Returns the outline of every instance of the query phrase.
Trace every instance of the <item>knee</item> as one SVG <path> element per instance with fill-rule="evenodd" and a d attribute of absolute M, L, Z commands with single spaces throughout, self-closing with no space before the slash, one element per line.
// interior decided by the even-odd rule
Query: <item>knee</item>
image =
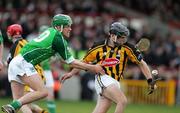
<path fill-rule="evenodd" d="M 118 104 L 124 107 L 127 105 L 127 98 L 125 97 L 123 98 L 121 98 L 118 102 Z"/>
<path fill-rule="evenodd" d="M 123 106 L 126 106 L 127 104 L 127 98 L 125 98 L 127 97 L 123 98 L 121 103 L 122 103 Z"/>

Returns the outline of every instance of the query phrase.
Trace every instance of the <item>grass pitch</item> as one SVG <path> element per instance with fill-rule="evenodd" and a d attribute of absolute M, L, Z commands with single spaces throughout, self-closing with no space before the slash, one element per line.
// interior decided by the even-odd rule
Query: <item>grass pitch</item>
<path fill-rule="evenodd" d="M 96 103 L 95 102 L 85 101 L 72 101 L 60 100 L 56 100 L 57 112 L 58 113 L 92 113 L 92 112 L 94 108 Z M 159 105 L 139 104 L 128 104 L 126 108 L 124 113 L 180 113 L 180 106 L 171 106 Z M 1 98 L 0 96 L 0 106 L 3 106 L 1 105 L 6 104 L 11 101 L 9 98 Z M 44 108 L 46 108 L 46 103 L 43 99 L 43 101 L 38 101 L 37 104 Z M 110 113 L 114 113 L 115 105 L 112 105 L 111 109 L 107 112 Z M 1 110 L 0 113 L 2 113 Z"/>

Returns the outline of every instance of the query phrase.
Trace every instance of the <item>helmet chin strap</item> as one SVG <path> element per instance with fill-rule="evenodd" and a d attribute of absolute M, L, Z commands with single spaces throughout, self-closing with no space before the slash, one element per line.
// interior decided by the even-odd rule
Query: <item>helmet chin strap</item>
<path fill-rule="evenodd" d="M 117 41 L 117 36 L 115 34 L 114 44 L 115 46 L 119 46 L 120 45 Z"/>
<path fill-rule="evenodd" d="M 112 36 L 114 35 L 110 35 L 109 42 L 110 40 L 109 44 L 114 46 L 118 44 L 117 41 L 117 36 L 116 35 Z"/>
<path fill-rule="evenodd" d="M 64 31 L 63 30 L 63 25 L 60 26 L 61 28 L 60 32 Z"/>
<path fill-rule="evenodd" d="M 115 36 L 114 41 L 116 44 L 117 42 L 117 36 L 115 34 L 114 38 Z"/>
<path fill-rule="evenodd" d="M 61 25 L 60 27 L 60 31 L 59 29 L 59 27 L 57 26 L 54 28 L 58 30 L 61 32 L 63 31 L 63 25 Z"/>
<path fill-rule="evenodd" d="M 115 37 L 113 41 L 116 46 L 122 45 L 127 42 L 127 38 L 125 39 L 124 39 L 123 43 L 118 43 L 117 40 L 117 36 L 115 34 Z"/>

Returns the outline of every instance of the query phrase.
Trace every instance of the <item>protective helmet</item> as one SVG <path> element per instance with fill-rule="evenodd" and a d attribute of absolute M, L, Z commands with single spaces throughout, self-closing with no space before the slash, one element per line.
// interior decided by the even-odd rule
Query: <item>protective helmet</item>
<path fill-rule="evenodd" d="M 8 26 L 7 30 L 8 36 L 9 34 L 12 38 L 14 35 L 21 35 L 23 31 L 22 28 L 22 26 L 18 24 L 13 24 L 9 26 Z"/>
<path fill-rule="evenodd" d="M 71 25 L 72 24 L 72 20 L 70 16 L 62 14 L 58 14 L 54 16 L 52 20 L 52 26 L 54 27 L 58 26 L 62 26 Z"/>
<path fill-rule="evenodd" d="M 119 22 L 115 22 L 111 24 L 110 29 L 110 33 L 113 34 L 118 35 L 116 36 L 121 36 L 126 35 L 124 36 L 129 36 L 130 33 L 129 32 L 128 28 Z"/>
<path fill-rule="evenodd" d="M 48 29 L 49 26 L 45 25 L 42 25 L 39 29 L 39 33 L 41 33 L 45 31 L 47 29 Z"/>

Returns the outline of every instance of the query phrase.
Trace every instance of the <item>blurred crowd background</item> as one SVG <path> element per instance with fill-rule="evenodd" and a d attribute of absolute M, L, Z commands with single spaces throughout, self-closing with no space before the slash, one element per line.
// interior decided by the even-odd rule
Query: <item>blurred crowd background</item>
<path fill-rule="evenodd" d="M 143 53 L 145 60 L 151 67 L 151 69 L 156 69 L 159 71 L 159 75 L 166 81 L 172 79 L 178 81 L 180 66 L 180 9 L 180 1 L 174 0 L 0 0 L 0 28 L 3 34 L 4 40 L 5 52 L 10 47 L 11 43 L 8 39 L 6 35 L 6 30 L 8 25 L 12 24 L 17 23 L 22 25 L 24 30 L 23 35 L 24 38 L 33 38 L 37 36 L 39 27 L 42 25 L 51 25 L 51 20 L 54 15 L 60 13 L 64 13 L 69 15 L 73 18 L 73 23 L 71 37 L 69 40 L 70 45 L 73 49 L 76 58 L 78 58 L 81 51 L 87 51 L 89 47 L 91 47 L 94 41 L 102 40 L 107 38 L 109 25 L 115 21 L 120 21 L 124 24 L 127 25 L 130 31 L 129 42 L 134 44 L 138 42 L 141 38 L 147 38 L 151 40 L 151 47 L 147 52 Z M 130 79 L 144 79 L 140 71 L 137 66 L 130 64 L 125 74 L 125 78 Z M 0 81 L 0 89 L 2 89 L 9 85 L 3 85 L 9 83 L 3 82 L 7 75 L 7 71 L 3 71 L 5 72 L 1 72 Z M 57 62 L 53 62 L 52 66 L 61 73 L 68 70 L 61 66 Z M 1 95 L 5 94 L 0 90 L 0 96 Z M 6 59 L 6 53 L 3 58 Z"/>

